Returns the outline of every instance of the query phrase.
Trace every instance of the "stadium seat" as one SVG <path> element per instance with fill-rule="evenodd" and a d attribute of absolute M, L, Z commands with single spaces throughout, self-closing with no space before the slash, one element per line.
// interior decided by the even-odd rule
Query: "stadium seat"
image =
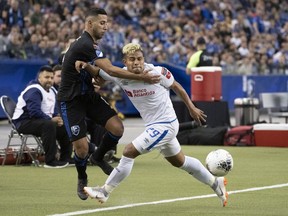
<path fill-rule="evenodd" d="M 8 142 L 6 147 L 4 150 L 4 157 L 2 163 L 4 166 L 6 161 L 8 154 L 14 153 L 12 154 L 16 157 L 16 161 L 15 163 L 16 165 L 20 164 L 24 156 L 24 154 L 28 154 L 32 160 L 35 166 L 39 166 L 39 161 L 36 157 L 44 155 L 44 151 L 40 137 L 35 136 L 30 134 L 23 134 L 18 132 L 15 126 L 12 121 L 12 118 L 16 105 L 15 101 L 11 98 L 9 96 L 3 95 L 0 99 L 2 109 L 6 115 L 11 126 L 11 129 L 9 134 L 8 135 Z M 13 141 L 11 139 L 15 138 Z"/>
<path fill-rule="evenodd" d="M 274 117 L 281 118 L 285 118 L 285 122 L 288 123 L 288 92 L 275 92 L 273 93 L 260 93 L 260 99 L 262 106 L 262 108 L 266 109 L 268 111 L 269 121 L 271 124 L 272 122 L 272 118 Z"/>

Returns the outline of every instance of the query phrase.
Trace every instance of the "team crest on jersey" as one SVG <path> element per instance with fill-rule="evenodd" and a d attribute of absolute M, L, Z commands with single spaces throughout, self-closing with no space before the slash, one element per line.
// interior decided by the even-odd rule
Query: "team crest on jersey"
<path fill-rule="evenodd" d="M 103 57 L 103 52 L 99 50 L 96 50 L 96 53 L 97 57 Z"/>
<path fill-rule="evenodd" d="M 71 131 L 74 136 L 75 136 L 79 135 L 80 131 L 80 129 L 79 125 L 75 125 L 71 127 Z"/>
<path fill-rule="evenodd" d="M 172 78 L 171 77 L 171 73 L 167 68 L 163 67 L 162 68 L 161 74 L 167 78 L 168 79 Z"/>

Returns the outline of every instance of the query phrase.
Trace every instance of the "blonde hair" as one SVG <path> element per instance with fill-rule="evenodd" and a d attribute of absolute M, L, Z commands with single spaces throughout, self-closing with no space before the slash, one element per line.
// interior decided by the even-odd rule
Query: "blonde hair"
<path fill-rule="evenodd" d="M 140 51 L 143 52 L 142 48 L 140 44 L 133 43 L 129 43 L 125 45 L 122 49 L 122 53 L 124 56 L 128 54 L 132 54 L 136 52 L 136 51 Z"/>

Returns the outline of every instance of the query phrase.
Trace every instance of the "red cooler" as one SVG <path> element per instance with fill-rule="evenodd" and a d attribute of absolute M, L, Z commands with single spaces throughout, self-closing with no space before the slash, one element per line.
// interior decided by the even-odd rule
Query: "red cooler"
<path fill-rule="evenodd" d="M 210 66 L 212 67 L 196 67 L 191 69 L 191 97 L 192 101 L 218 101 L 222 99 L 222 71 L 221 67 L 216 67 Z"/>
<path fill-rule="evenodd" d="M 288 124 L 266 124 L 262 123 L 264 124 L 256 124 L 253 126 L 255 139 L 255 144 L 256 146 L 281 147 L 288 147 Z"/>
<path fill-rule="evenodd" d="M 214 100 L 217 101 L 223 100 L 222 99 L 222 68 L 220 67 L 213 67 L 215 68 L 214 77 L 215 82 L 214 83 Z"/>

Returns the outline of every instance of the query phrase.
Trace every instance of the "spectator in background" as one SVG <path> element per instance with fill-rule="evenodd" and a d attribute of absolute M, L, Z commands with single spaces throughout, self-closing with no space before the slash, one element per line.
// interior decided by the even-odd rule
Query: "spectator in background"
<path fill-rule="evenodd" d="M 45 168 L 64 168 L 71 162 L 72 146 L 69 140 L 63 124 L 63 120 L 58 114 L 57 109 L 55 105 L 56 101 L 56 92 L 51 88 L 53 84 L 53 69 L 49 66 L 42 66 L 40 69 L 36 80 L 31 81 L 27 87 L 22 92 L 18 98 L 17 104 L 12 119 L 18 131 L 25 134 L 32 134 L 41 138 L 45 153 Z M 57 147 L 56 139 L 60 146 L 60 156 L 59 160 L 56 159 Z"/>
<path fill-rule="evenodd" d="M 281 48 L 278 52 L 273 55 L 273 62 L 275 66 L 274 70 L 276 70 L 275 73 L 276 74 L 288 74 L 288 42 L 283 42 L 281 46 Z"/>
<path fill-rule="evenodd" d="M 220 65 L 222 68 L 222 74 L 236 74 L 237 66 L 235 62 L 235 58 L 230 54 L 232 53 L 226 52 L 222 54 L 221 59 L 222 59 L 220 63 Z"/>
<path fill-rule="evenodd" d="M 244 36 L 250 53 L 258 62 L 257 55 L 258 50 L 253 50 L 253 47 L 261 47 L 266 44 L 266 35 L 273 36 L 273 49 L 269 49 L 268 62 L 272 62 L 268 67 L 275 67 L 274 72 L 278 74 L 279 62 L 271 60 L 273 55 L 279 51 L 282 43 L 287 41 L 288 23 L 288 14 L 286 10 L 288 4 L 286 0 L 261 1 L 203 1 L 168 1 L 158 0 L 145 2 L 137 1 L 127 4 L 125 0 L 113 1 L 98 0 L 94 1 L 32 1 L 13 1 L 22 3 L 17 7 L 24 15 L 24 27 L 19 27 L 24 38 L 24 44 L 29 43 L 29 39 L 32 34 L 37 34 L 40 41 L 47 35 L 52 42 L 46 47 L 42 45 L 43 49 L 53 49 L 50 58 L 54 61 L 59 55 L 65 42 L 70 38 L 75 38 L 79 37 L 84 28 L 84 16 L 88 8 L 95 6 L 104 7 L 113 18 L 113 23 L 110 34 L 99 43 L 112 61 L 120 61 L 116 47 L 118 42 L 123 43 L 123 35 L 125 42 L 139 42 L 145 49 L 145 54 L 148 60 L 154 60 L 161 62 L 167 62 L 182 67 L 186 67 L 191 51 L 195 49 L 194 44 L 191 44 L 191 38 L 196 38 L 200 35 L 204 35 L 207 43 L 207 50 L 220 58 L 223 49 L 227 49 L 234 56 L 238 56 L 238 49 L 242 42 Z M 12 0 L 0 1 L 0 12 L 1 10 L 0 25 L 10 31 L 11 27 L 7 27 L 7 12 L 11 5 Z M 157 58 L 146 54 L 153 52 L 153 48 L 158 45 L 158 40 L 163 46 L 162 52 L 165 56 Z M 173 48 L 178 40 L 184 48 Z M 0 56 L 8 57 L 5 50 Z M 0 37 L 7 33 L 0 31 Z M 38 58 L 47 58 L 41 54 Z M 34 58 L 27 54 L 27 59 Z M 219 42 L 214 40 L 219 36 Z M 253 39 L 254 46 L 250 46 Z M 171 53 L 171 48 L 176 51 Z M 238 58 L 243 59 L 245 55 Z M 126 12 L 127 8 L 131 11 Z"/>
<path fill-rule="evenodd" d="M 41 51 L 40 47 L 39 46 L 39 42 L 40 40 L 38 35 L 36 34 L 32 34 L 30 37 L 29 41 L 25 44 L 24 49 L 25 47 L 25 51 L 27 55 L 28 60 L 29 59 L 34 59 L 39 58 L 39 54 Z"/>
<path fill-rule="evenodd" d="M 260 58 L 258 68 L 258 74 L 261 75 L 267 75 L 271 74 L 271 70 L 270 72 L 271 68 L 269 66 L 269 60 L 267 56 L 268 55 L 260 55 Z"/>
<path fill-rule="evenodd" d="M 8 36 L 9 32 L 5 25 L 0 25 L 0 32 L 2 32 L 2 34 L 0 34 L 0 57 L 8 57 L 7 50 L 8 52 L 7 47 L 9 43 L 9 41 Z"/>
<path fill-rule="evenodd" d="M 116 53 L 116 56 L 115 54 L 115 50 L 119 50 L 121 46 L 125 43 L 125 39 L 124 30 L 120 25 L 115 22 L 113 22 L 109 27 L 102 40 L 101 47 L 104 49 L 111 60 L 112 61 L 121 61 L 121 55 Z"/>
<path fill-rule="evenodd" d="M 243 56 L 243 58 L 249 55 L 249 51 L 246 40 L 242 40 L 241 44 L 238 49 L 238 51 L 242 58 Z"/>
<path fill-rule="evenodd" d="M 27 59 L 26 50 L 25 52 L 24 45 L 24 40 L 23 35 L 19 32 L 15 32 L 12 34 L 8 35 L 9 41 L 7 45 L 7 53 L 10 58 L 23 59 Z"/>
<path fill-rule="evenodd" d="M 186 67 L 186 74 L 188 74 L 188 76 L 191 72 L 191 68 L 195 67 L 206 66 L 212 66 L 213 64 L 213 56 L 211 56 L 211 54 L 206 51 L 206 42 L 204 38 L 205 37 L 199 37 L 197 40 L 196 45 L 197 43 L 197 52 L 193 54 L 190 58 L 188 63 Z"/>
<path fill-rule="evenodd" d="M 2 18 L 3 22 L 9 30 L 12 26 L 13 26 L 17 25 L 21 30 L 24 26 L 24 17 L 22 12 L 20 8 L 19 7 L 19 1 L 17 0 L 11 0 L 10 4 L 8 4 L 8 1 L 6 7 L 4 7 L 4 9 L 2 12 Z"/>
<path fill-rule="evenodd" d="M 39 3 L 35 3 L 33 6 L 33 8 L 31 10 L 31 15 L 30 20 L 33 26 L 34 25 L 41 24 L 42 16 L 44 15 L 41 11 L 41 5 Z"/>
<path fill-rule="evenodd" d="M 247 37 L 248 42 L 249 41 L 251 37 L 253 30 L 253 28 L 250 22 L 249 21 L 245 16 L 245 12 L 243 11 L 239 11 L 236 16 L 236 19 L 233 19 L 231 23 L 232 27 L 232 31 L 234 31 L 238 32 L 243 30 L 245 33 Z"/>
<path fill-rule="evenodd" d="M 254 60 L 251 56 L 247 56 L 243 58 L 237 62 L 238 65 L 237 74 L 242 75 L 252 75 L 254 71 Z"/>
<path fill-rule="evenodd" d="M 53 62 L 53 52 L 50 46 L 49 45 L 49 40 L 48 36 L 44 36 L 40 41 L 39 44 L 40 52 L 38 53 L 38 57 L 44 59 L 46 59 L 51 65 Z"/>

